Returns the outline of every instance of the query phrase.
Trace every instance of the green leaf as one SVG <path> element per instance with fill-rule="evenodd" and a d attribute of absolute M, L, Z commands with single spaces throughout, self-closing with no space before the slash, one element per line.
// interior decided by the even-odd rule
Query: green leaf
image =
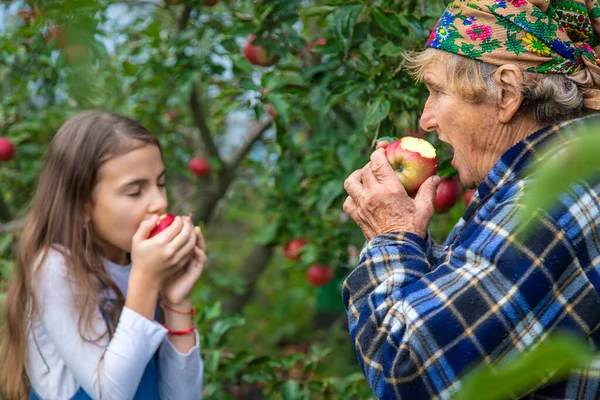
<path fill-rule="evenodd" d="M 332 91 L 327 98 L 326 105 L 326 111 L 330 111 L 333 107 L 346 98 L 351 94 L 359 90 L 363 90 L 365 85 L 361 82 L 348 82 L 350 83 L 343 88 L 342 92 L 334 94 Z"/>
<path fill-rule="evenodd" d="M 315 7 L 311 7 L 302 9 L 299 14 L 302 18 L 315 17 L 324 17 L 336 10 L 339 7 L 333 6 L 319 6 Z"/>
<path fill-rule="evenodd" d="M 575 138 L 565 143 L 564 136 L 558 136 L 543 151 L 544 156 L 541 161 L 531 166 L 532 180 L 523 190 L 524 194 L 521 203 L 523 207 L 521 211 L 521 221 L 525 226 L 524 234 L 529 233 L 534 226 L 533 221 L 538 210 L 552 207 L 558 200 L 560 194 L 566 192 L 572 184 L 581 179 L 587 179 L 600 171 L 600 159 L 597 155 L 597 150 L 600 146 L 600 136 L 594 133 L 600 129 L 600 123 L 594 122 L 580 128 L 576 128 Z"/>
<path fill-rule="evenodd" d="M 235 327 L 244 325 L 245 321 L 243 317 L 239 315 L 235 315 L 226 319 L 223 319 L 215 322 L 212 327 L 212 333 L 218 337 L 222 337 L 226 332 Z"/>
<path fill-rule="evenodd" d="M 357 145 L 353 145 L 349 143 L 338 147 L 336 154 L 338 159 L 340 163 L 343 167 L 346 173 L 350 173 L 358 168 L 357 162 L 362 156 L 360 149 Z"/>
<path fill-rule="evenodd" d="M 2 254 L 6 252 L 12 244 L 14 237 L 15 236 L 9 235 L 5 235 L 1 237 L 0 238 L 0 254 Z"/>
<path fill-rule="evenodd" d="M 321 189 L 321 194 L 317 206 L 317 208 L 320 214 L 324 214 L 332 203 L 342 194 L 343 190 L 343 183 L 338 180 L 331 180 L 324 185 Z"/>
<path fill-rule="evenodd" d="M 290 108 L 289 104 L 282 95 L 274 93 L 270 93 L 267 97 L 268 101 L 272 103 L 275 109 L 278 113 L 281 119 L 286 122 L 289 122 L 290 118 Z"/>
<path fill-rule="evenodd" d="M 274 242 L 278 235 L 281 226 L 281 222 L 278 218 L 277 220 L 263 228 L 259 230 L 255 237 L 255 242 L 259 244 L 268 244 Z"/>
<path fill-rule="evenodd" d="M 398 14 L 397 16 L 402 26 L 409 28 L 413 31 L 419 36 L 423 37 L 426 36 L 427 32 L 419 22 L 415 16 L 411 14 Z"/>
<path fill-rule="evenodd" d="M 529 352 L 516 358 L 512 357 L 506 359 L 493 370 L 487 368 L 479 370 L 467 380 L 457 398 L 459 400 L 480 400 L 485 392 L 485 400 L 498 400 L 517 397 L 521 396 L 547 378 L 558 380 L 567 376 L 573 368 L 585 368 L 594 358 L 595 351 L 585 342 L 580 339 L 566 335 L 558 335 L 547 340 Z"/>
<path fill-rule="evenodd" d="M 414 108 L 418 106 L 418 100 L 405 91 L 401 90 L 392 90 L 386 92 L 387 95 L 403 102 L 406 108 Z"/>
<path fill-rule="evenodd" d="M 382 97 L 377 97 L 373 103 L 369 107 L 366 115 L 365 126 L 370 126 L 375 125 L 379 123 L 387 117 L 390 111 L 391 106 L 390 101 Z"/>
<path fill-rule="evenodd" d="M 334 15 L 336 36 L 339 42 L 341 43 L 345 53 L 347 53 L 351 47 L 354 30 L 358 15 L 362 7 L 361 5 L 348 5 L 338 9 Z"/>
<path fill-rule="evenodd" d="M 403 48 L 399 46 L 398 46 L 391 42 L 388 42 L 380 48 L 380 55 L 390 57 L 397 57 L 402 55 Z"/>
<path fill-rule="evenodd" d="M 457 171 L 456 170 L 451 164 L 452 159 L 446 159 L 442 161 L 438 167 L 438 170 L 437 175 L 441 177 L 448 177 L 454 175 L 456 175 Z"/>
<path fill-rule="evenodd" d="M 213 350 L 204 354 L 205 361 L 204 362 L 205 373 L 211 374 L 211 375 L 216 373 L 218 368 L 220 359 L 222 354 L 222 350 Z"/>
<path fill-rule="evenodd" d="M 292 380 L 287 380 L 282 386 L 281 394 L 283 400 L 296 400 L 301 398 L 301 394 L 299 385 L 296 381 Z"/>
<path fill-rule="evenodd" d="M 401 27 L 401 23 L 397 16 L 393 13 L 385 13 L 378 7 L 373 7 L 371 10 L 371 16 L 378 26 L 386 32 L 401 38 L 405 36 L 408 33 Z"/>
<path fill-rule="evenodd" d="M 392 143 L 400 138 L 392 136 L 382 136 L 384 137 L 379 137 L 375 142 L 375 146 L 378 142 L 383 141 L 387 141 L 388 143 Z"/>

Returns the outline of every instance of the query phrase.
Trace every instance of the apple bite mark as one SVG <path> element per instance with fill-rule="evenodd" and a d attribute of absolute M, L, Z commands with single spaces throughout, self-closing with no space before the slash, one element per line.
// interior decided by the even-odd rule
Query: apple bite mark
<path fill-rule="evenodd" d="M 437 159 L 436 153 L 436 149 L 427 141 L 423 139 L 414 137 L 405 137 L 400 139 L 403 147 L 407 150 L 418 153 L 423 157 L 433 159 Z"/>

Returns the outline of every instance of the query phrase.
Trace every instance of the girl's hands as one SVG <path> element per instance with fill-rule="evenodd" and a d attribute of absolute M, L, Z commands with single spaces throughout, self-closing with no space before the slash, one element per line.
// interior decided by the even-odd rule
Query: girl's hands
<path fill-rule="evenodd" d="M 142 222 L 132 240 L 132 249 L 131 253 L 132 265 L 132 277 L 143 279 L 146 283 L 157 289 L 161 287 L 166 279 L 188 264 L 186 260 L 194 250 L 197 242 L 193 226 L 190 220 L 177 216 L 171 225 L 153 238 L 147 239 L 150 233 L 157 223 L 158 217 L 154 216 L 150 219 Z"/>
<path fill-rule="evenodd" d="M 202 273 L 207 260 L 205 252 L 205 240 L 199 227 L 194 227 L 193 232 L 194 244 L 193 251 L 186 265 L 181 268 L 176 269 L 173 274 L 168 277 L 164 283 L 161 291 L 164 302 L 171 307 L 176 308 L 188 303 L 191 292 L 199 279 Z M 192 224 L 190 217 L 184 217 L 184 220 Z"/>

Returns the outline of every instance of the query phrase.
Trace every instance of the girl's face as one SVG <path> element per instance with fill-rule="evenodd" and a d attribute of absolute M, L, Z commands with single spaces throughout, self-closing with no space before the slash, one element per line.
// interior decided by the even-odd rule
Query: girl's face
<path fill-rule="evenodd" d="M 131 252 L 132 239 L 142 221 L 150 218 L 154 215 L 162 215 L 166 210 L 168 205 L 165 186 L 165 167 L 158 147 L 149 144 L 119 156 L 112 158 L 101 166 L 98 172 L 97 183 L 92 194 L 91 221 L 91 227 L 96 240 L 100 243 L 104 257 L 116 263 L 123 265 L 127 263 L 127 253 Z"/>

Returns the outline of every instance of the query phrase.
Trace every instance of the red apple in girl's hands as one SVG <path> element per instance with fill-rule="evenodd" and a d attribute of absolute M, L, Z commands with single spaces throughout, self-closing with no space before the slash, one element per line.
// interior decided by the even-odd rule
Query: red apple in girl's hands
<path fill-rule="evenodd" d="M 408 195 L 414 197 L 421 185 L 431 176 L 437 173 L 438 161 L 435 148 L 430 143 L 423 139 L 407 136 L 393 142 L 385 147 L 386 158 L 394 170 L 395 173 L 405 188 Z"/>
<path fill-rule="evenodd" d="M 149 237 L 150 238 L 154 237 L 156 235 L 161 232 L 173 223 L 175 217 L 172 213 L 167 213 L 160 217 L 154 229 L 150 232 Z"/>

